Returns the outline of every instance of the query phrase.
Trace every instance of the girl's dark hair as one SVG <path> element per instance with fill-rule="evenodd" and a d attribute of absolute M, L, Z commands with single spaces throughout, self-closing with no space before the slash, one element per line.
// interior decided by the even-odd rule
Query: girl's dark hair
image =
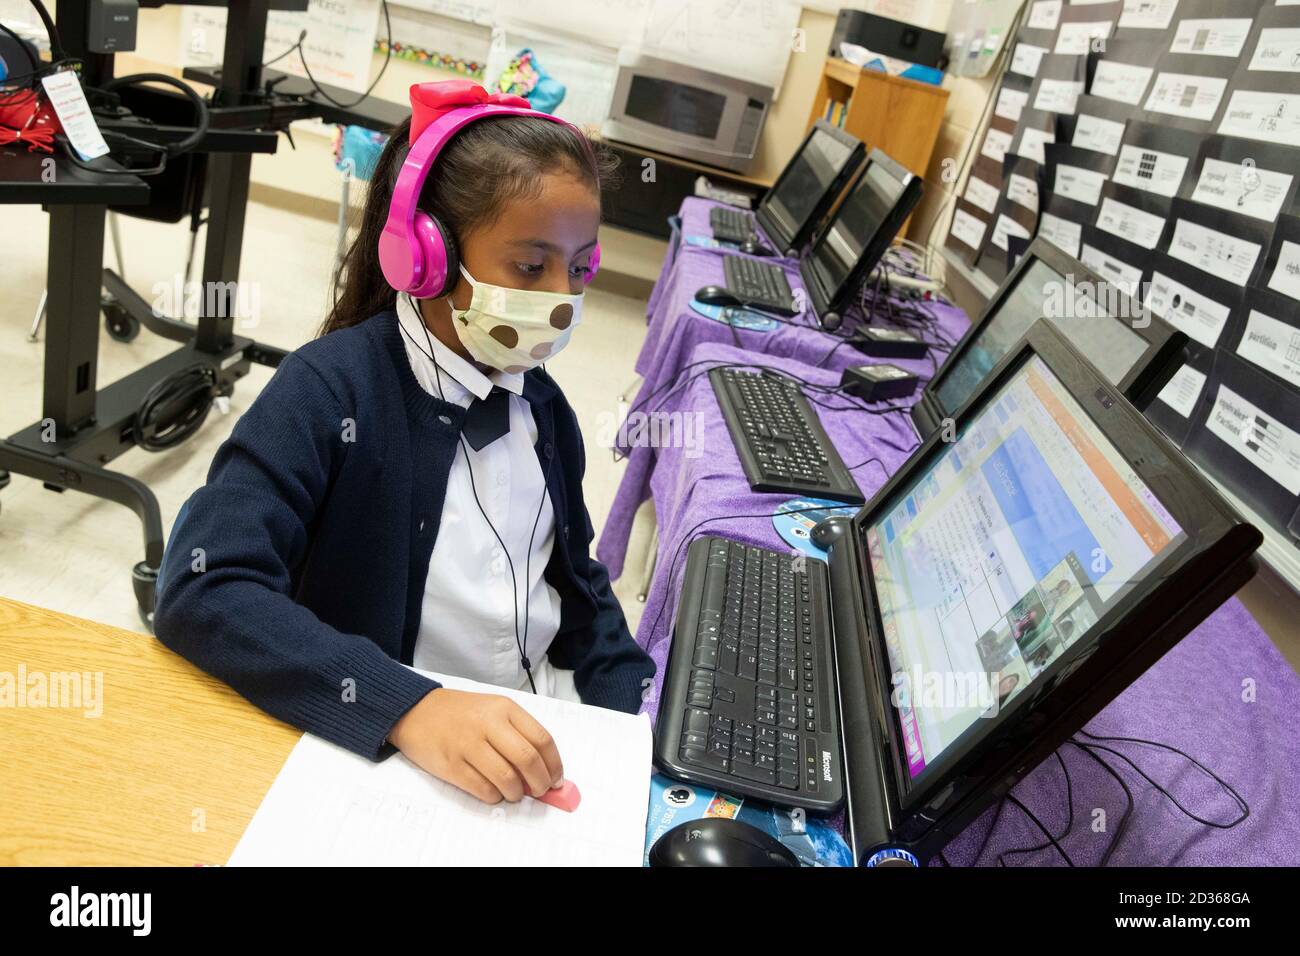
<path fill-rule="evenodd" d="M 436 217 L 458 241 L 475 228 L 492 224 L 507 202 L 539 196 L 542 175 L 562 171 L 572 172 L 595 189 L 610 183 L 617 163 L 607 149 L 565 124 L 533 117 L 503 117 L 476 121 L 463 128 L 442 150 L 421 191 L 418 208 Z M 383 277 L 378 255 L 378 242 L 387 217 L 396 180 L 408 151 L 409 119 L 394 129 L 381 153 L 371 179 L 358 233 L 334 277 L 332 307 L 320 330 L 321 335 L 358 324 L 376 314 L 395 307 L 396 294 Z"/>

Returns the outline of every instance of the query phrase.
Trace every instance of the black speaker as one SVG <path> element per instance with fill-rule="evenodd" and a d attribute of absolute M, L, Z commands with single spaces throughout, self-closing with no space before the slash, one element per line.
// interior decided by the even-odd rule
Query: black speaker
<path fill-rule="evenodd" d="M 853 9 L 841 9 L 838 14 L 830 45 L 829 55 L 839 56 L 840 43 L 846 41 L 866 48 L 880 55 L 942 70 L 946 64 L 944 50 L 945 34 Z"/>

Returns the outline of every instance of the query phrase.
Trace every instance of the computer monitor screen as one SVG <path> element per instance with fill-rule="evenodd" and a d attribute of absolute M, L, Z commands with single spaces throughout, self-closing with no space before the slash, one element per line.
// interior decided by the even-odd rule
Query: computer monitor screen
<path fill-rule="evenodd" d="M 793 160 L 790 168 L 766 200 L 767 209 L 788 236 L 798 235 L 802 228 L 815 213 L 826 192 L 831 188 L 854 152 L 852 144 L 837 138 L 820 129 L 814 129 L 805 146 Z"/>
<path fill-rule="evenodd" d="M 1112 384 L 1118 384 L 1145 353 L 1149 344 L 1124 321 L 1114 319 L 1106 307 L 1106 298 L 1090 279 L 1090 293 L 1085 296 L 1069 277 L 1065 277 L 1036 257 L 1020 272 L 1014 286 L 1001 299 L 993 313 L 985 318 L 983 326 L 944 372 L 934 391 L 946 411 L 956 410 L 976 391 L 983 379 L 1039 318 L 1047 318 L 1085 355 Z M 1068 295 L 1071 307 L 1065 308 Z"/>
<path fill-rule="evenodd" d="M 897 715 L 901 757 L 914 782 L 966 736 L 977 737 L 1005 709 L 1090 630 L 1106 610 L 1151 574 L 1160 557 L 1184 538 L 1183 530 L 1040 357 L 1031 354 L 964 426 L 956 442 L 940 445 L 914 481 L 899 489 L 863 527 L 891 674 L 891 699 Z"/>
<path fill-rule="evenodd" d="M 903 192 L 906 184 L 895 176 L 881 163 L 871 162 L 843 203 L 812 250 L 812 267 L 827 290 L 839 290 L 851 271 L 888 218 Z"/>

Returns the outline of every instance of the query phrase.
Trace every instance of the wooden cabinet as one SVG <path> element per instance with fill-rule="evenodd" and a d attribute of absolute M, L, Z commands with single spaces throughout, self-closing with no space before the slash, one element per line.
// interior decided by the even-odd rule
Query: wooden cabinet
<path fill-rule="evenodd" d="M 842 128 L 861 139 L 869 148 L 878 148 L 918 176 L 925 178 L 945 115 L 949 93 L 943 87 L 859 68 L 842 59 L 827 57 L 807 125 L 809 129 L 817 119 L 827 117 L 828 104 L 838 104 L 835 111 L 843 110 Z M 907 235 L 907 224 L 899 234 Z"/>

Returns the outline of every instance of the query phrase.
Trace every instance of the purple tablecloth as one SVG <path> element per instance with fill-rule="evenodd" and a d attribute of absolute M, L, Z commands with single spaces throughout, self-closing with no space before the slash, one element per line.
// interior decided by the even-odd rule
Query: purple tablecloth
<path fill-rule="evenodd" d="M 745 351 L 731 351 L 729 361 L 766 363 L 772 357 L 790 357 L 808 366 L 822 365 L 833 372 L 833 383 L 838 383 L 842 370 L 858 363 L 888 361 L 919 376 L 918 393 L 946 354 L 945 348 L 931 349 L 932 357 L 918 360 L 871 359 L 810 325 L 797 327 L 783 324 L 768 333 L 734 328 L 700 315 L 689 306 L 697 290 L 707 284 L 723 284 L 722 252 L 683 244 L 656 286 L 657 301 L 635 369 L 644 379 L 632 409 L 647 411 L 661 408 L 662 395 L 672 391 L 674 383 L 702 367 L 686 370 L 697 347 L 708 342 L 734 346 L 737 336 Z M 597 557 L 607 566 L 613 579 L 621 575 L 635 511 L 651 493 L 650 479 L 655 469 L 656 449 L 639 446 L 630 450 L 628 464 L 598 543 Z M 945 340 L 956 341 L 970 322 L 959 308 L 939 303 L 927 303 Z M 690 235 L 690 228 L 707 229 L 707 201 L 687 199 L 682 208 L 682 235 Z M 787 260 L 768 260 L 784 263 L 793 288 L 800 286 L 797 267 Z M 844 459 L 851 463 L 848 452 L 841 448 Z"/>
<path fill-rule="evenodd" d="M 661 298 L 681 247 L 682 232 L 680 216 L 669 217 L 670 235 L 667 245 L 667 250 L 661 267 L 661 271 L 648 297 L 646 315 L 648 321 L 652 318 Z"/>
<path fill-rule="evenodd" d="M 677 215 L 668 219 L 671 231 L 666 253 L 660 274 L 649 296 L 647 307 L 647 320 L 653 320 L 679 253 L 684 246 L 683 238 L 687 236 L 711 236 L 711 228 L 709 223 L 710 209 L 726 205 L 716 201 L 691 196 L 684 199 Z"/>
<path fill-rule="evenodd" d="M 1300 864 L 1300 736 L 1293 728 L 1300 709 L 1300 680 L 1240 603 L 1235 598 L 1223 606 L 1092 721 L 1087 729 L 1096 734 L 1146 738 L 1177 747 L 1207 766 L 1239 792 L 1251 809 L 1248 819 L 1228 830 L 1191 821 L 1119 758 L 1102 752 L 1133 792 L 1134 810 L 1110 862 L 1117 865 Z M 768 515 L 791 496 L 751 493 L 706 376 L 683 389 L 670 408 L 697 416 L 694 448 L 662 447 L 650 480 L 660 535 L 657 568 L 636 639 L 651 652 L 662 680 L 688 540 L 702 534 L 720 534 L 758 546 L 784 548 Z M 1076 864 L 1097 864 L 1121 824 L 1127 800 L 1117 780 L 1079 748 L 1066 744 L 1059 752 L 1070 772 L 1075 820 L 1062 844 Z M 1007 851 L 1042 844 L 1046 839 L 1019 810 L 1007 802 L 999 818 L 992 809 L 949 845 L 944 855 L 953 865 L 994 864 L 1003 853 L 1007 864 L 1063 865 L 1053 848 L 1018 855 Z M 879 416 L 821 410 L 822 423 L 849 466 L 877 455 L 891 474 L 906 459 L 916 440 L 902 412 Z M 1199 817 L 1225 823 L 1237 818 L 1240 808 L 1183 758 L 1145 745 L 1105 743 L 1125 753 Z M 1054 756 L 1028 775 L 1012 792 L 1056 835 L 1065 831 L 1068 818 L 1063 771 Z M 743 361 L 745 354 L 727 346 L 703 345 L 690 354 L 691 360 Z M 814 381 L 834 382 L 839 376 L 769 356 L 770 363 Z M 853 471 L 868 497 L 884 482 L 884 472 L 873 464 Z M 658 704 L 658 686 L 643 708 L 653 718 Z"/>

